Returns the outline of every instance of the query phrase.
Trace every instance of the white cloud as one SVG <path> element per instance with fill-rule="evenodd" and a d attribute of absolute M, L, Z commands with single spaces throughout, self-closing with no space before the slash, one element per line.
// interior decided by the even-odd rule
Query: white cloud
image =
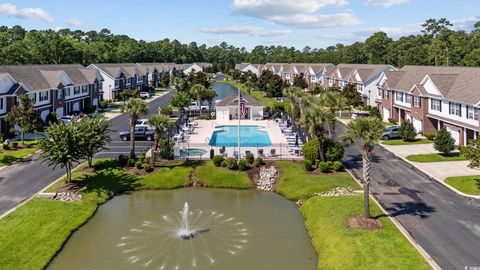
<path fill-rule="evenodd" d="M 67 20 L 67 24 L 71 26 L 77 27 L 81 27 L 85 26 L 85 23 L 82 21 L 76 18 L 70 18 Z"/>
<path fill-rule="evenodd" d="M 366 5 L 372 7 L 381 7 L 386 8 L 391 7 L 391 6 L 400 4 L 407 3 L 410 1 L 408 0 L 367 0 L 365 4 Z"/>
<path fill-rule="evenodd" d="M 247 34 L 251 36 L 267 37 L 280 36 L 286 35 L 290 33 L 290 30 L 286 29 L 278 30 L 271 30 L 269 31 L 259 27 L 247 26 L 226 26 L 228 27 L 212 28 L 200 28 L 200 31 L 204 33 L 219 34 L 223 35 L 224 34 Z"/>
<path fill-rule="evenodd" d="M 349 13 L 317 14 L 320 9 L 327 7 L 344 7 L 348 5 L 348 0 L 258 0 L 233 0 L 231 9 L 234 13 L 257 18 L 269 20 L 277 24 L 285 25 L 302 28 L 316 28 L 342 26 L 353 25 L 361 23 L 353 14 Z"/>
<path fill-rule="evenodd" d="M 54 20 L 53 19 L 47 12 L 40 8 L 24 8 L 18 9 L 17 6 L 10 3 L 3 3 L 5 4 L 0 4 L 0 14 L 11 17 L 15 17 L 21 19 L 26 19 L 35 20 L 33 19 L 42 20 L 47 22 L 51 22 Z"/>
<path fill-rule="evenodd" d="M 451 22 L 456 30 L 460 30 L 469 31 L 473 30 L 474 26 L 475 23 L 479 21 L 480 21 L 480 17 L 472 17 L 464 19 L 460 19 L 452 20 Z"/>

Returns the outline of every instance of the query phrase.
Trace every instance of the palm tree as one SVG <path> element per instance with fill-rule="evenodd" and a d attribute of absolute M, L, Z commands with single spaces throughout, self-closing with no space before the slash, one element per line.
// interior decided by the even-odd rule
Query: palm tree
<path fill-rule="evenodd" d="M 321 161 L 326 161 L 324 150 L 324 138 L 325 126 L 328 122 L 330 118 L 330 112 L 327 108 L 320 106 L 312 104 L 305 112 L 301 119 L 300 124 L 307 132 L 312 138 L 317 138 L 319 142 L 319 154 Z"/>
<path fill-rule="evenodd" d="M 373 149 L 375 144 L 380 140 L 384 126 L 383 121 L 375 117 L 362 117 L 348 123 L 344 134 L 342 137 L 343 141 L 352 144 L 356 139 L 360 140 L 362 150 L 364 195 L 364 218 L 370 218 L 369 201 L 370 172 L 371 165 L 371 161 L 373 157 Z"/>
<path fill-rule="evenodd" d="M 130 118 L 130 156 L 131 158 L 135 158 L 135 129 L 136 123 L 140 115 L 149 113 L 148 112 L 148 107 L 146 103 L 142 99 L 138 98 L 132 98 L 127 101 L 121 108 L 121 112 L 124 113 L 128 113 Z"/>
<path fill-rule="evenodd" d="M 155 136 L 153 148 L 150 162 L 153 168 L 156 160 L 156 154 L 162 134 L 166 132 L 170 126 L 170 124 L 169 117 L 165 115 L 161 114 L 158 114 L 153 116 L 148 119 L 147 124 L 154 129 L 155 133 Z"/>
<path fill-rule="evenodd" d="M 335 113 L 339 110 L 343 110 L 346 106 L 347 102 L 344 96 L 338 91 L 327 91 L 320 96 L 320 103 L 324 106 L 330 109 L 332 116 L 331 120 L 329 123 L 328 128 L 329 136 L 332 137 L 335 129 Z"/>
<path fill-rule="evenodd" d="M 203 97 L 208 101 L 209 111 L 212 112 L 213 106 L 213 100 L 217 95 L 216 91 L 211 88 L 209 88 L 205 90 Z"/>
<path fill-rule="evenodd" d="M 199 112 L 200 117 L 202 116 L 202 112 L 201 108 L 202 98 L 204 94 L 206 89 L 205 86 L 204 86 L 200 84 L 196 84 L 192 86 L 190 90 L 191 94 L 195 96 L 197 101 L 197 104 Z"/>
<path fill-rule="evenodd" d="M 187 93 L 181 92 L 177 92 L 176 95 L 172 96 L 170 100 L 170 105 L 174 107 L 178 108 L 178 109 L 180 113 L 180 119 L 183 119 L 184 112 L 186 107 L 190 105 L 191 99 L 190 95 Z"/>

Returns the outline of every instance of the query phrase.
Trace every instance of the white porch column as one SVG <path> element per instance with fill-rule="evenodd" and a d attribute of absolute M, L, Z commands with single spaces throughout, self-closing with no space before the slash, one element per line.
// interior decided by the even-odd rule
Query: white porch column
<path fill-rule="evenodd" d="M 463 128 L 463 145 L 466 146 L 467 144 L 467 128 Z"/>

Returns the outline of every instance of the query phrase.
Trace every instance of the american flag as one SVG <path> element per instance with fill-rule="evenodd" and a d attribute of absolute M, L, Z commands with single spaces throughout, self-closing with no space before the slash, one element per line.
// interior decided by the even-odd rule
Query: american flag
<path fill-rule="evenodd" d="M 242 115 L 246 115 L 247 113 L 247 109 L 245 105 L 245 100 L 242 96 L 241 94 L 240 96 L 240 112 Z"/>

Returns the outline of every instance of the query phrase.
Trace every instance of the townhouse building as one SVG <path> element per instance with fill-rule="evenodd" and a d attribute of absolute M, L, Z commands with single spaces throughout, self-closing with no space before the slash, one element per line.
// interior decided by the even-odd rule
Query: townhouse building
<path fill-rule="evenodd" d="M 480 68 L 458 67 L 412 66 L 406 66 L 397 71 L 388 71 L 383 73 L 379 81 L 376 102 L 384 120 L 394 117 L 400 124 L 404 121 L 411 121 L 418 132 L 429 133 L 435 133 L 443 128 L 447 129 L 455 140 L 457 145 L 464 145 L 471 139 L 478 138 L 480 125 L 479 118 L 480 92 L 478 88 L 480 84 Z"/>
<path fill-rule="evenodd" d="M 335 86 L 341 89 L 345 86 L 350 84 L 355 86 L 357 90 L 362 96 L 364 105 L 368 105 L 375 106 L 376 95 L 377 91 L 377 85 L 383 72 L 398 70 L 394 66 L 390 65 L 372 64 L 338 64 L 336 68 L 327 73 L 326 80 L 327 89 Z"/>
<path fill-rule="evenodd" d="M 147 67 L 132 63 L 114 63 L 109 64 L 91 64 L 86 68 L 98 70 L 104 79 L 104 82 L 102 86 L 103 98 L 105 100 L 117 100 L 121 91 L 125 89 L 135 89 L 139 91 L 143 91 L 147 89 L 148 85 L 148 76 Z"/>
<path fill-rule="evenodd" d="M 18 103 L 18 95 L 25 94 L 32 99 L 34 108 L 39 111 L 40 118 L 45 122 L 47 115 L 51 112 L 55 112 L 60 117 L 77 111 L 81 111 L 89 107 L 97 106 L 102 99 L 101 91 L 103 82 L 103 78 L 100 73 L 94 70 L 87 69 L 81 65 L 77 64 L 69 65 L 6 65 L 0 66 L 0 132 L 5 133 L 8 128 L 5 117 L 12 107 Z"/>
<path fill-rule="evenodd" d="M 284 69 L 289 65 L 285 63 L 266 63 L 265 65 L 265 69 L 268 70 L 272 71 L 275 74 L 279 76 L 282 76 Z"/>
<path fill-rule="evenodd" d="M 256 64 L 244 63 L 240 63 L 242 64 L 237 64 L 235 65 L 235 69 L 239 70 L 242 72 L 247 72 L 249 71 L 257 75 L 258 76 L 260 76 L 264 70 L 267 70 L 267 66 L 266 65 Z"/>
<path fill-rule="evenodd" d="M 212 67 L 212 65 L 211 63 L 201 62 L 197 62 L 189 64 L 184 64 L 183 67 L 184 67 L 183 70 L 184 74 L 190 74 L 191 72 L 195 72 L 204 71 L 207 69 Z"/>

